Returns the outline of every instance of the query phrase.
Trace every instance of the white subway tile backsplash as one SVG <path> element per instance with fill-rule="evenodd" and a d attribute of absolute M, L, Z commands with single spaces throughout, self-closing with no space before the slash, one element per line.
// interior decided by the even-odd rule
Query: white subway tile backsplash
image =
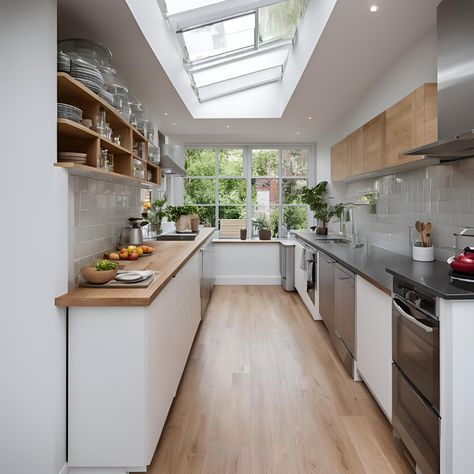
<path fill-rule="evenodd" d="M 69 199 L 75 201 L 70 203 L 70 208 L 74 210 L 70 220 L 70 268 L 72 268 L 70 286 L 77 286 L 80 268 L 99 258 L 107 251 L 113 248 L 117 243 L 122 228 L 128 225 L 128 218 L 132 216 L 140 216 L 141 206 L 140 187 L 126 185 L 122 183 L 75 176 L 69 176 Z"/>
<path fill-rule="evenodd" d="M 374 191 L 379 194 L 375 214 L 369 214 L 366 207 L 360 207 L 356 212 L 357 227 L 362 239 L 367 238 L 370 244 L 385 248 L 404 254 L 410 254 L 410 247 L 408 235 L 408 227 L 413 226 L 417 220 L 432 222 L 434 227 L 432 234 L 435 250 L 435 257 L 442 260 L 453 254 L 454 240 L 453 233 L 458 232 L 467 226 L 474 226 L 474 159 L 467 159 L 384 177 L 347 184 L 347 201 L 360 202 L 361 195 Z"/>

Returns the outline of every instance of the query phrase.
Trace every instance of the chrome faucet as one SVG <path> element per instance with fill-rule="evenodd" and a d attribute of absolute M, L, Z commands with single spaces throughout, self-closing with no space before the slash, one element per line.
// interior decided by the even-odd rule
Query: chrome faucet
<path fill-rule="evenodd" d="M 363 246 L 363 244 L 358 241 L 354 214 L 354 208 L 358 206 L 356 204 L 352 204 L 348 209 L 349 209 L 349 217 L 352 224 L 352 238 L 351 247 L 354 248 L 358 248 Z"/>

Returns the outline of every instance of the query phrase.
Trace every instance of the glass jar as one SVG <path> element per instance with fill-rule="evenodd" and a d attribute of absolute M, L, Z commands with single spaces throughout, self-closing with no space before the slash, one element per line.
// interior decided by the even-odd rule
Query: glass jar
<path fill-rule="evenodd" d="M 128 122 L 130 118 L 130 110 L 128 98 L 128 90 L 126 87 L 116 84 L 111 85 L 107 86 L 107 91 L 113 94 L 114 102 L 114 106 L 122 115 Z"/>
<path fill-rule="evenodd" d="M 95 119 L 94 120 L 94 129 L 99 135 L 104 136 L 106 124 L 106 113 L 104 108 L 100 108 L 96 115 Z"/>
<path fill-rule="evenodd" d="M 154 140 L 154 127 L 153 123 L 149 120 L 144 120 L 144 134 L 148 141 L 153 142 Z"/>
<path fill-rule="evenodd" d="M 149 145 L 148 154 L 148 161 L 155 164 L 159 164 L 160 162 L 160 150 L 159 146 Z"/>
<path fill-rule="evenodd" d="M 141 179 L 145 179 L 145 164 L 140 160 L 134 158 L 133 161 L 133 173 L 134 177 Z"/>

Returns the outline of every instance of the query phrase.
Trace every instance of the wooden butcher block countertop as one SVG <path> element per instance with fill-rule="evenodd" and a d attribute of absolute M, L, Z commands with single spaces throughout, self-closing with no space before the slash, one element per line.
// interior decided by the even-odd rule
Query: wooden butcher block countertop
<path fill-rule="evenodd" d="M 158 274 L 148 288 L 92 288 L 78 287 L 55 299 L 56 306 L 63 307 L 86 306 L 149 306 L 160 292 L 173 277 L 190 259 L 214 233 L 215 228 L 202 228 L 194 241 L 175 241 L 145 242 L 155 249 L 152 256 L 141 257 L 136 261 L 120 261 L 120 264 L 124 264 L 126 270 L 152 270 L 158 272 Z"/>

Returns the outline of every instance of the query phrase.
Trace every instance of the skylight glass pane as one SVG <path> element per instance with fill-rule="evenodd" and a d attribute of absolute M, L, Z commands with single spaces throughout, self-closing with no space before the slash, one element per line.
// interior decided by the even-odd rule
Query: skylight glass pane
<path fill-rule="evenodd" d="M 209 67 L 191 73 L 193 78 L 194 84 L 198 87 L 200 87 L 218 82 L 224 81 L 265 69 L 271 68 L 277 66 L 283 66 L 286 62 L 289 50 L 289 46 L 285 47 L 277 48 L 257 54 L 252 54 L 239 59 Z"/>
<path fill-rule="evenodd" d="M 197 95 L 200 101 L 205 101 L 235 92 L 276 81 L 281 79 L 283 72 L 283 66 L 280 65 L 266 69 L 253 72 L 249 74 L 230 79 L 216 83 L 196 88 Z"/>
<path fill-rule="evenodd" d="M 299 21 L 303 14 L 308 4 L 308 0 L 286 0 L 286 1 L 266 6 L 259 9 L 259 43 L 286 38 L 292 39 L 294 37 Z"/>
<path fill-rule="evenodd" d="M 187 59 L 192 62 L 212 57 L 233 51 L 254 46 L 255 42 L 255 13 L 252 13 L 185 31 L 181 33 L 186 47 L 187 55 Z"/>

